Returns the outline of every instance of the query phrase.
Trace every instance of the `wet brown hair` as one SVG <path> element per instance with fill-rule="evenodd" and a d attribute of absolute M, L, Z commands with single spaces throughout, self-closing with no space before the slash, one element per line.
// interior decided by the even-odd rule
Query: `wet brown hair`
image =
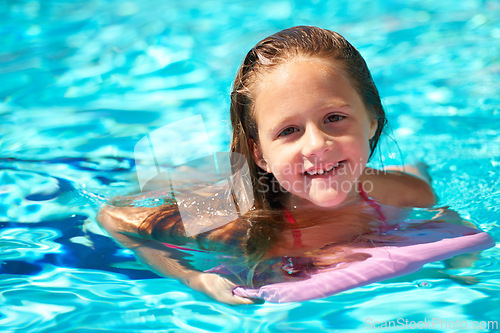
<path fill-rule="evenodd" d="M 255 204 L 255 216 L 252 220 L 247 247 L 247 252 L 255 258 L 262 257 L 274 242 L 278 234 L 286 225 L 283 215 L 275 212 L 281 210 L 279 194 L 285 190 L 273 191 L 278 183 L 272 174 L 265 172 L 259 168 L 253 159 L 249 141 L 252 140 L 258 144 L 258 130 L 254 115 L 255 89 L 259 75 L 265 74 L 282 64 L 296 57 L 310 57 L 323 59 L 331 62 L 343 69 L 353 87 L 359 94 L 371 116 L 377 120 L 377 128 L 375 134 L 370 140 L 370 158 L 373 154 L 387 121 L 381 102 L 378 91 L 365 61 L 357 49 L 338 33 L 328 30 L 310 26 L 298 26 L 283 30 L 266 38 L 253 47 L 247 54 L 238 71 L 232 87 L 230 113 L 233 130 L 231 151 L 243 154 L 248 162 L 253 184 Z M 267 218 L 262 212 L 270 212 Z"/>

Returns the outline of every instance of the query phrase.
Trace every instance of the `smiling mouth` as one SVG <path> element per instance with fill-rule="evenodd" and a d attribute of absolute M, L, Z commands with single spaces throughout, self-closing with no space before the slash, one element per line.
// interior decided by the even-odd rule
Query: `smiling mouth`
<path fill-rule="evenodd" d="M 341 161 L 336 164 L 324 169 L 322 168 L 312 170 L 303 172 L 305 175 L 314 176 L 321 176 L 327 174 L 336 169 L 344 163 L 346 161 Z"/>

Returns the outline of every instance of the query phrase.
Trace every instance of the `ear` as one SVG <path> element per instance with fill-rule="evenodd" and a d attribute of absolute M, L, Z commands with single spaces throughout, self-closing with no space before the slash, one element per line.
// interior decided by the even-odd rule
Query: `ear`
<path fill-rule="evenodd" d="M 269 173 L 271 173 L 271 171 L 267 163 L 264 158 L 261 150 L 259 145 L 253 139 L 249 139 L 248 142 L 252 157 L 255 163 L 262 169 Z"/>
<path fill-rule="evenodd" d="M 378 127 L 378 123 L 377 119 L 373 118 L 375 119 L 371 119 L 370 125 L 369 136 L 369 140 L 371 140 L 374 136 Z"/>

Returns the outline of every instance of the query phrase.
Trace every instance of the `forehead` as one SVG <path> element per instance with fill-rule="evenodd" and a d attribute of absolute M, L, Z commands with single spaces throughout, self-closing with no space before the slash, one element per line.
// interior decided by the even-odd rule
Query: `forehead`
<path fill-rule="evenodd" d="M 331 73 L 344 75 L 348 80 L 349 78 L 340 61 L 338 61 L 321 57 L 314 57 L 303 55 L 299 55 L 283 60 L 283 62 L 271 67 L 262 69 L 257 73 L 253 88 L 255 97 L 260 92 L 264 85 L 268 84 L 275 79 L 283 82 L 287 79 L 292 79 L 299 78 L 304 70 L 314 71 L 318 74 L 324 77 Z"/>
<path fill-rule="evenodd" d="M 254 86 L 254 116 L 259 124 L 259 118 L 278 112 L 288 113 L 300 110 L 307 112 L 322 107 L 326 104 L 337 105 L 344 104 L 363 104 L 359 95 L 352 85 L 348 76 L 339 62 L 318 58 L 299 57 L 285 62 L 260 75 Z"/>

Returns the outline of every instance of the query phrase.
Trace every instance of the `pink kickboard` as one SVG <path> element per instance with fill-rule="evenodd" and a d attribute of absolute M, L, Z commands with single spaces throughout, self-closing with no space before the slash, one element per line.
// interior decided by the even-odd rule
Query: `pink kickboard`
<path fill-rule="evenodd" d="M 418 271 L 427 263 L 447 259 L 460 254 L 483 250 L 494 246 L 495 242 L 491 236 L 479 230 L 460 225 L 443 222 L 430 222 L 422 224 L 422 228 L 390 231 L 371 239 L 380 246 L 373 247 L 359 247 L 353 251 L 372 255 L 367 260 L 351 263 L 341 268 L 327 270 L 315 274 L 306 280 L 271 284 L 256 289 L 237 287 L 232 291 L 236 295 L 246 297 L 263 299 L 270 302 L 279 303 L 301 301 L 327 297 L 346 290 Z"/>

